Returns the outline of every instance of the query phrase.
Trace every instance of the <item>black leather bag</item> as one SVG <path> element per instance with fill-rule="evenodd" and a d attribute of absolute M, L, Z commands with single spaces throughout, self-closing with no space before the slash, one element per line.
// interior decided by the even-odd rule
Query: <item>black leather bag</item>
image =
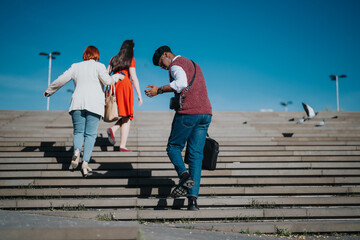
<path fill-rule="evenodd" d="M 204 154 L 202 166 L 202 169 L 207 170 L 215 170 L 216 168 L 217 160 L 219 152 L 219 143 L 215 140 L 209 137 L 206 137 L 206 139 L 203 154 Z M 184 162 L 187 164 L 189 163 L 188 158 L 188 149 L 186 149 L 185 158 Z"/>
<path fill-rule="evenodd" d="M 178 110 L 176 109 L 182 110 L 183 102 L 183 96 L 180 94 L 175 94 L 175 96 L 171 98 L 170 99 L 170 107 L 169 105 L 170 109 Z"/>

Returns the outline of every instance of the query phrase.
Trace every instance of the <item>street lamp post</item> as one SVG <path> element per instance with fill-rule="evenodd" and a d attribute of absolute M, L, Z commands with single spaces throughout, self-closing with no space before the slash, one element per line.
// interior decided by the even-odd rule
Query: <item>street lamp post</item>
<path fill-rule="evenodd" d="M 292 101 L 287 101 L 289 102 L 280 102 L 280 105 L 284 106 L 285 110 L 286 113 L 288 109 L 287 106 L 293 103 L 292 102 Z"/>
<path fill-rule="evenodd" d="M 42 52 L 38 55 L 47 56 L 49 60 L 49 64 L 48 79 L 48 86 L 50 85 L 51 81 L 51 69 L 52 59 L 54 59 L 56 58 L 52 55 L 60 55 L 60 52 L 54 51 L 55 52 L 47 53 Z M 47 100 L 47 111 L 49 111 L 50 97 L 48 97 Z"/>
<path fill-rule="evenodd" d="M 330 77 L 332 81 L 336 81 L 336 89 L 337 105 L 337 109 L 338 113 L 340 111 L 339 102 L 339 96 L 338 83 L 338 79 L 341 78 L 346 78 L 347 76 L 343 74 L 344 75 L 337 76 L 339 75 L 330 75 Z"/>

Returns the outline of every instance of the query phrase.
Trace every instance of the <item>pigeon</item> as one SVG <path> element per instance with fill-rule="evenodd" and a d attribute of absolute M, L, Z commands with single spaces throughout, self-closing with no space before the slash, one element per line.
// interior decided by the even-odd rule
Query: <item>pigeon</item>
<path fill-rule="evenodd" d="M 337 119 L 338 117 L 339 116 L 336 116 L 332 117 L 332 119 Z"/>
<path fill-rule="evenodd" d="M 325 122 L 326 119 L 324 118 L 323 120 L 315 125 L 315 127 L 319 127 L 324 126 Z"/>
<path fill-rule="evenodd" d="M 319 112 L 314 112 L 313 108 L 308 105 L 304 103 L 302 103 L 302 105 L 307 115 L 307 120 L 309 120 L 315 117 L 318 113 Z"/>
<path fill-rule="evenodd" d="M 294 121 L 296 119 L 292 118 L 287 121 L 291 122 L 289 121 Z"/>
<path fill-rule="evenodd" d="M 307 120 L 305 119 L 307 118 L 303 117 L 301 119 L 297 121 L 297 124 L 301 124 L 305 122 Z"/>

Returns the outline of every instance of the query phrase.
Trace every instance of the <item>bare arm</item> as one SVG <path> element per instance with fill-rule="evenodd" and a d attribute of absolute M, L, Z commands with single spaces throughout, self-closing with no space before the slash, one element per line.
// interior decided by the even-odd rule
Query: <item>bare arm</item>
<path fill-rule="evenodd" d="M 154 85 L 148 85 L 147 87 L 151 89 L 145 90 L 145 94 L 149 97 L 153 97 L 157 95 L 158 95 L 158 90 L 159 88 L 163 91 L 161 92 L 172 92 L 176 91 L 169 86 L 171 85 L 167 85 L 160 87 L 158 87 Z"/>
<path fill-rule="evenodd" d="M 130 67 L 132 68 L 129 68 L 130 76 L 134 86 L 135 90 L 136 91 L 138 96 L 139 106 L 141 106 L 143 102 L 140 89 L 139 82 L 139 81 L 136 74 L 136 69 L 134 67 Z"/>

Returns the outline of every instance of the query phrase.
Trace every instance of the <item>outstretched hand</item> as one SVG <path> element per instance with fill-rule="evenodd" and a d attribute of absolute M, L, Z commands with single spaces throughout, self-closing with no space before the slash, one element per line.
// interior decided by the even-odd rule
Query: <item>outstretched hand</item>
<path fill-rule="evenodd" d="M 157 95 L 158 87 L 154 85 L 149 85 L 146 87 L 151 88 L 146 90 L 145 89 L 145 93 L 148 97 L 152 97 Z"/>

